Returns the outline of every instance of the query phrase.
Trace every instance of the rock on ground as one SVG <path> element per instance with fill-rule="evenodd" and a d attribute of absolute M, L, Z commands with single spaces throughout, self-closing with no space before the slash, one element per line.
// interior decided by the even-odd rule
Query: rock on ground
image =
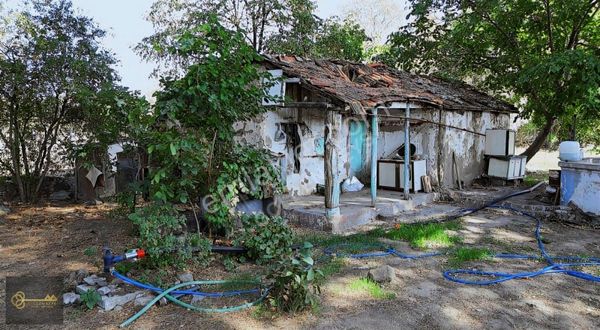
<path fill-rule="evenodd" d="M 94 286 L 104 286 L 108 285 L 106 278 L 102 277 L 98 277 L 97 275 L 93 274 L 93 275 L 86 277 L 83 280 L 86 284 Z"/>
<path fill-rule="evenodd" d="M 388 283 L 393 282 L 397 280 L 395 269 L 388 265 L 384 265 L 377 268 L 373 269 L 368 272 L 368 278 L 378 283 Z"/>
<path fill-rule="evenodd" d="M 81 284 L 76 286 L 76 293 L 80 294 L 84 294 L 89 290 L 94 290 L 95 288 L 96 287 L 84 284 Z"/>
<path fill-rule="evenodd" d="M 105 286 L 101 287 L 97 290 L 99 294 L 104 295 L 108 295 L 116 290 L 116 286 Z"/>
<path fill-rule="evenodd" d="M 134 301 L 134 305 L 137 306 L 144 306 L 146 305 L 155 298 L 152 294 L 146 293 L 143 294 L 138 296 L 137 296 Z"/>
<path fill-rule="evenodd" d="M 63 304 L 66 305 L 72 304 L 80 301 L 80 295 L 73 292 L 70 292 L 63 294 Z"/>
<path fill-rule="evenodd" d="M 195 295 L 192 297 L 191 304 L 194 304 L 203 300 L 207 297 L 204 296 Z"/>
<path fill-rule="evenodd" d="M 69 287 L 75 287 L 83 281 L 83 279 L 89 275 L 88 271 L 84 269 L 80 269 L 75 272 L 71 272 L 68 276 L 64 281 L 65 285 Z"/>
<path fill-rule="evenodd" d="M 112 296 L 110 297 L 106 296 L 102 296 L 98 304 L 101 308 L 107 311 L 113 310 L 116 306 L 122 306 L 134 300 L 139 296 L 144 294 L 143 290 L 127 294 L 118 296 Z"/>
<path fill-rule="evenodd" d="M 193 274 L 189 272 L 188 272 L 186 273 L 185 273 L 178 275 L 178 279 L 182 282 L 190 282 L 194 281 Z"/>

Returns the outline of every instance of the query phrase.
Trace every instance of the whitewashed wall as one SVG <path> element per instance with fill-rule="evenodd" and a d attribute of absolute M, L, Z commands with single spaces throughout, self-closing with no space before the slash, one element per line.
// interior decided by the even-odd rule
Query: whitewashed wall
<path fill-rule="evenodd" d="M 324 139 L 325 109 L 280 109 L 262 115 L 251 121 L 235 123 L 236 140 L 240 143 L 267 149 L 272 152 L 286 154 L 286 186 L 291 196 L 302 196 L 315 193 L 317 184 L 324 185 L 324 166 L 322 149 L 318 152 L 320 142 Z M 454 187 L 456 181 L 453 170 L 452 153 L 456 153 L 457 161 L 461 174 L 461 178 L 467 185 L 484 173 L 484 157 L 485 137 L 466 132 L 429 123 L 411 124 L 410 134 L 412 142 L 417 148 L 416 153 L 426 159 L 428 173 L 436 185 L 440 180 L 443 186 Z M 510 115 L 497 113 L 466 111 L 441 111 L 431 108 L 411 109 L 411 117 L 424 119 L 435 122 L 440 121 L 447 125 L 466 128 L 484 134 L 487 128 L 510 128 Z M 381 117 L 380 122 L 380 131 L 378 139 L 378 158 L 386 157 L 404 143 L 403 124 L 401 120 Z M 300 152 L 300 173 L 294 173 L 293 151 L 286 148 L 285 140 L 276 142 L 274 139 L 277 129 L 276 123 L 302 123 L 301 135 L 302 145 Z M 342 128 L 339 140 L 336 144 L 338 151 L 338 169 L 340 181 L 350 176 L 349 157 L 348 117 L 343 117 Z M 371 135 L 370 120 L 367 119 L 367 139 L 365 143 L 365 174 L 358 176 L 364 183 L 368 183 L 368 170 L 370 166 Z M 404 110 L 392 111 L 388 114 L 403 116 Z"/>
<path fill-rule="evenodd" d="M 317 184 L 324 185 L 325 178 L 324 173 L 324 156 L 323 152 L 325 109 L 291 109 L 285 108 L 269 112 L 258 117 L 251 121 L 235 123 L 234 127 L 236 131 L 236 141 L 240 143 L 266 149 L 274 153 L 284 153 L 286 157 L 286 186 L 290 195 L 295 196 L 309 195 L 315 192 Z M 300 135 L 302 143 L 299 153 L 300 159 L 300 173 L 294 173 L 294 163 L 293 150 L 286 148 L 286 140 L 275 141 L 278 123 L 301 123 Z M 335 144 L 338 148 L 338 171 L 341 180 L 347 177 L 347 172 L 345 165 L 348 161 L 348 147 L 345 138 L 348 134 L 348 128 L 344 120 L 339 141 Z"/>
<path fill-rule="evenodd" d="M 484 173 L 484 159 L 485 137 L 467 132 L 429 123 L 411 124 L 410 133 L 410 142 L 416 146 L 416 154 L 427 160 L 427 170 L 434 183 L 442 182 L 444 186 L 453 187 L 456 181 L 452 166 L 452 152 L 456 154 L 462 181 L 468 184 Z M 510 114 L 468 111 L 441 111 L 441 120 L 443 124 L 464 128 L 484 134 L 487 129 L 496 128 L 510 128 Z M 381 117 L 380 122 L 380 131 L 378 139 L 378 158 L 388 157 L 396 149 L 404 144 L 403 122 L 399 119 L 385 118 Z M 431 108 L 411 109 L 411 117 L 440 123 L 440 110 Z M 404 116 L 404 110 L 390 110 L 389 114 L 396 116 Z M 438 138 L 441 143 L 441 149 L 439 146 Z"/>

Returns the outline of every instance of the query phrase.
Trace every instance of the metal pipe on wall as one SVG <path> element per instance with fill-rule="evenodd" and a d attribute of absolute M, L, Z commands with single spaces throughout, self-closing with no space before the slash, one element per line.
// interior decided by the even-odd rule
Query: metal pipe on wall
<path fill-rule="evenodd" d="M 410 135 L 409 131 L 410 127 L 410 121 L 405 119 L 404 124 L 404 132 L 405 134 L 404 143 L 404 197 L 407 201 L 410 197 L 409 187 L 410 188 L 409 182 L 410 150 Z M 410 118 L 410 104 L 407 100 L 406 104 L 405 115 L 406 118 Z"/>
<path fill-rule="evenodd" d="M 378 140 L 378 113 L 377 108 L 372 108 L 371 129 L 372 129 L 371 136 L 371 187 L 370 185 L 371 193 L 371 206 L 375 207 L 376 203 L 377 193 L 377 166 Z"/>

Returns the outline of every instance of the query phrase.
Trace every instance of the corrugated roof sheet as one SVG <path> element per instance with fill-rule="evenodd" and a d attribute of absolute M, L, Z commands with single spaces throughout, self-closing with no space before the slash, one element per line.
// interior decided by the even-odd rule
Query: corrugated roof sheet
<path fill-rule="evenodd" d="M 518 112 L 517 108 L 506 102 L 479 91 L 474 87 L 462 82 L 448 81 L 430 76 L 411 74 L 394 69 L 382 64 L 363 64 L 340 60 L 318 60 L 304 59 L 294 56 L 279 56 L 277 57 L 266 57 L 265 61 L 276 68 L 282 69 L 286 76 L 298 78 L 304 83 L 311 85 L 317 92 L 324 96 L 349 105 L 353 109 L 368 109 L 391 102 L 403 102 L 407 101 L 424 103 L 435 106 L 441 106 L 449 110 L 468 110 L 510 112 Z"/>

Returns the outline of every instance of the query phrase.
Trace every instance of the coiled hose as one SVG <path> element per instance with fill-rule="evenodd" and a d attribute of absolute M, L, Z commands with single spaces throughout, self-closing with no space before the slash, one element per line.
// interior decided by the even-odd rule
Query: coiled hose
<path fill-rule="evenodd" d="M 156 297 L 147 304 L 139 311 L 121 324 L 120 327 L 127 327 L 148 311 L 150 308 L 164 297 L 170 301 L 182 307 L 195 311 L 211 313 L 219 313 L 236 312 L 255 305 L 263 301 L 269 293 L 268 289 L 262 290 L 258 289 L 218 292 L 203 292 L 192 290 L 178 290 L 176 289 L 187 287 L 201 285 L 243 284 L 251 284 L 256 285 L 261 283 L 258 281 L 246 281 L 240 280 L 236 281 L 224 280 L 216 280 L 194 281 L 178 284 L 165 290 L 143 283 L 131 279 L 113 270 L 112 274 L 125 282 L 132 285 L 159 293 Z M 260 293 L 260 297 L 254 301 L 236 306 L 221 308 L 205 308 L 192 305 L 179 300 L 175 295 L 194 295 L 208 297 L 228 297 L 254 293 Z"/>
<path fill-rule="evenodd" d="M 535 235 L 541 256 L 514 254 L 496 254 L 494 258 L 513 259 L 526 259 L 535 260 L 543 258 L 549 265 L 536 271 L 515 273 L 493 272 L 459 269 L 443 271 L 443 276 L 448 280 L 458 283 L 472 285 L 490 285 L 521 278 L 530 278 L 545 274 L 562 273 L 578 278 L 594 282 L 600 282 L 600 277 L 574 269 L 573 268 L 591 266 L 600 267 L 600 258 L 586 258 L 571 256 L 556 256 L 552 257 L 546 252 L 541 235 L 541 221 L 533 215 L 513 208 L 495 205 L 509 198 L 531 192 L 541 185 L 540 183 L 531 188 L 504 196 L 493 200 L 480 207 L 461 209 L 457 213 L 440 220 L 440 222 L 460 218 L 487 208 L 505 209 L 530 218 L 536 220 L 536 226 Z M 159 293 L 155 298 L 134 315 L 120 325 L 120 327 L 125 327 L 133 323 L 146 312 L 163 297 L 178 305 L 194 311 L 223 313 L 238 311 L 255 305 L 263 301 L 268 294 L 269 289 L 260 290 L 259 288 L 244 290 L 217 292 L 203 292 L 191 289 L 183 290 L 177 290 L 180 288 L 198 285 L 214 285 L 235 283 L 260 285 L 259 281 L 195 281 L 178 284 L 166 290 L 133 280 L 113 270 L 112 275 L 129 284 Z M 262 294 L 257 300 L 237 306 L 222 308 L 204 308 L 185 303 L 177 298 L 182 295 L 193 295 L 216 298 L 258 293 Z M 436 252 L 413 255 L 401 253 L 392 247 L 381 244 L 374 245 L 381 251 L 353 254 L 336 252 L 337 249 L 350 244 L 344 243 L 330 246 L 324 249 L 325 255 L 333 255 L 358 259 L 390 256 L 391 255 L 405 259 L 418 259 L 444 255 L 440 252 Z M 458 278 L 460 274 L 477 276 L 494 277 L 494 279 L 478 281 Z M 560 260 L 567 261 L 567 263 L 555 263 L 554 260 Z"/>
<path fill-rule="evenodd" d="M 487 208 L 504 209 L 532 219 L 536 221 L 535 235 L 540 252 L 540 256 L 517 254 L 495 254 L 494 258 L 507 259 L 528 259 L 535 260 L 544 259 L 548 265 L 541 269 L 535 271 L 515 273 L 497 272 L 490 272 L 475 270 L 457 269 L 444 271 L 443 276 L 448 280 L 458 283 L 472 285 L 491 285 L 515 279 L 530 278 L 546 274 L 557 273 L 563 273 L 578 278 L 594 282 L 600 282 L 600 277 L 574 269 L 578 267 L 600 267 L 600 258 L 591 257 L 587 258 L 572 256 L 551 256 L 546 252 L 541 235 L 541 221 L 529 213 L 510 207 L 500 206 L 496 204 L 510 198 L 532 192 L 543 183 L 539 183 L 531 188 L 497 198 L 477 208 L 465 208 L 439 221 L 440 222 L 461 218 Z M 400 253 L 392 247 L 379 244 L 380 251 L 354 254 L 347 254 L 336 252 L 337 249 L 349 245 L 345 243 L 330 246 L 324 250 L 326 255 L 334 255 L 358 259 L 390 256 L 391 255 L 406 259 L 416 259 L 439 256 L 444 253 L 437 252 L 415 255 Z M 492 277 L 495 279 L 475 281 L 458 278 L 459 275 L 467 275 L 487 277 Z M 555 263 L 554 260 L 568 261 L 565 263 Z M 372 243 L 369 247 L 373 247 Z"/>
<path fill-rule="evenodd" d="M 496 254 L 494 258 L 511 259 L 538 259 L 542 258 L 546 261 L 548 265 L 541 269 L 530 272 L 509 273 L 501 272 L 491 272 L 475 270 L 458 269 L 454 270 L 446 270 L 443 274 L 444 278 L 457 283 L 473 285 L 491 285 L 515 279 L 531 278 L 546 274 L 557 273 L 563 273 L 578 278 L 594 282 L 600 282 L 600 277 L 574 269 L 577 267 L 590 267 L 588 266 L 600 267 L 600 258 L 591 257 L 587 258 L 571 256 L 550 256 L 547 252 L 543 243 L 541 233 L 541 221 L 534 216 L 526 212 L 509 207 L 503 207 L 491 205 L 490 208 L 505 209 L 530 218 L 536 221 L 536 226 L 535 235 L 540 252 L 540 256 L 515 254 Z M 487 280 L 469 280 L 458 278 L 459 274 L 489 277 L 493 277 L 493 279 Z M 555 263 L 554 260 L 560 260 L 569 261 L 566 263 Z"/>

